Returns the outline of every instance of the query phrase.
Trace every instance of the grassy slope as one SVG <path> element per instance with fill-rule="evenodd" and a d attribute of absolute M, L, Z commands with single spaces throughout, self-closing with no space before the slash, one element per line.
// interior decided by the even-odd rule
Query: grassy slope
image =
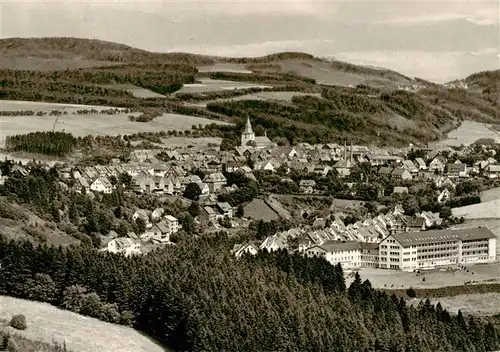
<path fill-rule="evenodd" d="M 9 320 L 14 314 L 25 314 L 28 327 L 25 331 L 18 331 L 11 328 L 6 328 L 9 332 L 18 334 L 30 340 L 40 340 L 47 343 L 56 342 L 62 344 L 64 340 L 68 349 L 81 352 L 114 352 L 118 351 L 127 352 L 147 352 L 164 351 L 164 349 L 149 339 L 133 329 L 100 321 L 96 319 L 83 316 L 56 308 L 46 303 L 41 303 L 4 296 L 0 296 L 0 319 Z"/>

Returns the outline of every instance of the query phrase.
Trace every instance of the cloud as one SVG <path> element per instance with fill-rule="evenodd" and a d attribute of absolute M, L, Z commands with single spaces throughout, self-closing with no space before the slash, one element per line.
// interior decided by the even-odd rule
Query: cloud
<path fill-rule="evenodd" d="M 256 43 L 242 45 L 212 46 L 199 45 L 197 46 L 182 46 L 170 48 L 169 51 L 174 52 L 194 52 L 200 54 L 212 55 L 228 57 L 255 57 L 262 56 L 273 53 L 289 51 L 295 51 L 311 53 L 315 53 L 331 49 L 335 42 L 335 40 L 319 40 L 295 40 L 271 41 Z"/>
<path fill-rule="evenodd" d="M 377 23 L 401 26 L 409 26 L 419 24 L 442 22 L 450 21 L 463 20 L 482 26 L 498 26 L 499 22 L 499 14 L 500 6 L 498 2 L 441 2 L 420 4 L 416 3 L 409 4 L 405 4 L 407 10 L 401 12 L 396 10 L 392 16 L 377 21 Z"/>

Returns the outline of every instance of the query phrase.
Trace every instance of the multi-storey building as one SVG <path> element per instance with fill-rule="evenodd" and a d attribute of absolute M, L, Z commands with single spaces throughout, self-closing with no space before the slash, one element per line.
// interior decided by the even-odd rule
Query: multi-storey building
<path fill-rule="evenodd" d="M 425 231 L 421 232 L 393 233 L 379 243 L 379 268 L 407 270 L 429 269 L 441 266 L 471 263 L 481 263 L 492 262 L 496 260 L 496 236 L 486 228 L 473 228 L 469 229 Z"/>
<path fill-rule="evenodd" d="M 333 265 L 340 263 L 345 270 L 360 268 L 362 263 L 361 256 L 361 243 L 353 241 L 328 241 L 320 245 L 315 245 L 305 250 L 306 255 L 313 256 L 320 256 L 324 258 Z"/>

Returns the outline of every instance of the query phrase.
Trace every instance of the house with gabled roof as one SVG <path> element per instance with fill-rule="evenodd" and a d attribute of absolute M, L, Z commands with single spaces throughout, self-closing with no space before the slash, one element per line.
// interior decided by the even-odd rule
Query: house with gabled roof
<path fill-rule="evenodd" d="M 246 254 L 255 255 L 258 253 L 259 249 L 255 244 L 251 243 L 246 243 L 244 244 L 235 244 L 231 252 L 237 258 L 239 258 Z"/>
<path fill-rule="evenodd" d="M 273 235 L 268 237 L 267 237 L 260 246 L 259 248 L 262 250 L 266 250 L 269 252 L 273 252 L 279 250 L 286 250 L 288 247 L 287 243 L 284 240 L 281 236 Z"/>
<path fill-rule="evenodd" d="M 418 173 L 419 168 L 412 162 L 414 161 L 408 160 L 403 160 L 402 163 L 402 168 L 407 170 L 411 173 Z"/>
<path fill-rule="evenodd" d="M 427 166 L 425 162 L 422 158 L 416 158 L 415 161 L 415 163 L 419 170 L 423 170 L 427 169 Z"/>
<path fill-rule="evenodd" d="M 91 190 L 95 192 L 99 192 L 107 194 L 111 194 L 113 190 L 113 186 L 109 180 L 106 176 L 101 176 L 96 179 L 90 186 L 90 190 Z"/>
<path fill-rule="evenodd" d="M 136 255 L 141 253 L 140 248 L 141 250 L 141 244 L 138 242 L 126 237 L 120 237 L 111 240 L 108 243 L 106 250 L 112 253 L 121 254 L 128 256 Z"/>
<path fill-rule="evenodd" d="M 446 159 L 443 156 L 439 155 L 438 155 L 430 162 L 428 168 L 430 171 L 434 171 L 443 172 L 445 168 L 446 163 Z"/>
<path fill-rule="evenodd" d="M 219 172 L 215 173 L 206 175 L 204 179 L 203 178 L 203 182 L 207 184 L 210 192 L 215 193 L 219 192 L 227 183 L 227 182 L 226 178 L 222 172 Z"/>
<path fill-rule="evenodd" d="M 409 171 L 405 169 L 398 167 L 396 167 L 391 173 L 391 177 L 396 179 L 403 180 L 411 180 L 413 177 Z"/>
<path fill-rule="evenodd" d="M 468 174 L 467 165 L 462 163 L 449 163 L 446 165 L 447 175 L 450 177 L 468 177 Z"/>
<path fill-rule="evenodd" d="M 493 164 L 489 164 L 486 169 L 486 172 L 487 176 L 491 179 L 496 178 L 500 178 L 500 165 Z"/>

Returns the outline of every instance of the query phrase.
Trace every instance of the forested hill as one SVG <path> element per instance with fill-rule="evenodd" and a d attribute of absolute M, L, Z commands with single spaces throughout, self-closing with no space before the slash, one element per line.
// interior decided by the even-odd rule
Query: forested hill
<path fill-rule="evenodd" d="M 498 98 L 498 71 L 488 71 L 469 76 L 465 81 L 471 88 L 467 89 L 437 84 L 420 79 L 413 79 L 391 70 L 361 66 L 334 60 L 321 59 L 305 53 L 285 52 L 254 58 L 234 58 L 212 57 L 182 53 L 153 53 L 124 45 L 96 40 L 72 38 L 40 38 L 28 39 L 0 39 L 0 99 L 40 101 L 125 107 L 157 116 L 165 111 L 225 120 L 240 125 L 248 116 L 252 119 L 257 130 L 267 130 L 268 136 L 276 142 L 285 135 L 287 143 L 307 142 L 312 143 L 324 143 L 349 139 L 356 143 L 384 145 L 403 145 L 425 143 L 438 140 L 466 119 L 495 124 L 500 124 L 500 102 Z M 254 87 L 245 89 L 183 90 L 187 84 L 198 83 L 204 80 L 214 82 L 227 81 L 251 83 Z M 164 95 L 146 99 L 133 95 L 129 89 L 139 87 Z M 259 101 L 234 98 L 270 90 L 277 93 Z M 315 96 L 295 96 L 291 100 L 278 97 L 281 92 L 298 92 Z M 206 106 L 194 106 L 189 104 L 206 102 Z"/>
<path fill-rule="evenodd" d="M 488 352 L 500 349 L 500 332 L 497 318 L 466 318 L 461 315 L 451 315 L 439 305 L 433 306 L 427 301 L 416 307 L 407 306 L 404 300 L 373 289 L 368 281 L 363 281 L 358 275 L 350 287 L 346 289 L 341 268 L 332 266 L 322 258 L 307 258 L 289 255 L 285 252 L 238 259 L 229 254 L 231 246 L 225 234 L 219 233 L 217 239 L 187 239 L 175 245 L 148 255 L 131 259 L 82 247 L 63 249 L 43 246 L 35 248 L 31 243 L 5 242 L 0 235 L 0 293 L 35 300 L 45 301 L 72 311 L 110 321 L 134 326 L 177 351 L 201 351 L 376 352 Z"/>

